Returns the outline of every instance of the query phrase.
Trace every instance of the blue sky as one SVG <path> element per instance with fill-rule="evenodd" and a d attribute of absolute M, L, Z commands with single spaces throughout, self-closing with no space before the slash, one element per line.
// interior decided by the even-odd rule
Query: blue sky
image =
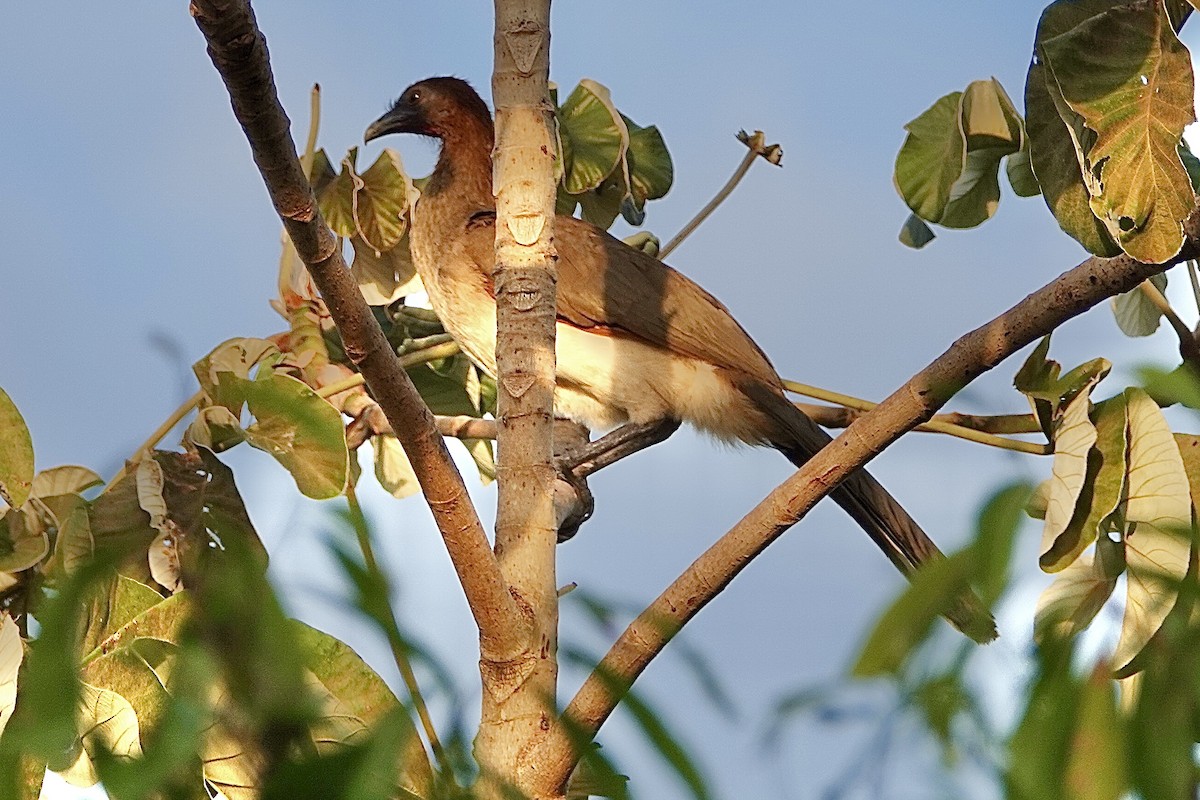
<path fill-rule="evenodd" d="M 996 218 L 975 232 L 945 232 L 923 252 L 908 251 L 895 238 L 907 211 L 891 186 L 891 168 L 906 123 L 943 94 L 994 74 L 1019 103 L 1039 5 L 951 0 L 861 4 L 642 2 L 558 3 L 553 15 L 552 79 L 568 89 L 584 76 L 606 83 L 621 110 L 641 125 L 658 124 L 675 159 L 676 187 L 649 210 L 646 228 L 668 239 L 723 183 L 744 152 L 733 136 L 739 128 L 762 129 L 785 150 L 782 170 L 759 163 L 730 201 L 669 260 L 726 302 L 787 377 L 869 398 L 881 398 L 966 332 L 1081 260 L 1084 253 L 1059 231 L 1040 200 L 1005 195 Z M 185 2 L 96 5 L 18 4 L 0 29 L 0 138 L 7 160 L 0 200 L 0 383 L 22 410 L 33 433 L 39 467 L 80 462 L 108 475 L 193 388 L 187 366 L 225 338 L 267 335 L 283 327 L 266 303 L 274 292 L 279 227 Z M 741 711 L 733 722 L 714 709 L 682 660 L 668 653 L 638 685 L 699 756 L 718 796 L 810 797 L 836 778 L 870 726 L 796 725 L 774 761 L 761 757 L 761 720 L 782 693 L 840 677 L 867 627 L 903 582 L 847 517 L 824 504 L 741 575 L 683 634 L 721 676 Z M 324 87 L 322 144 L 339 156 L 407 84 L 433 74 L 458 74 L 488 94 L 491 60 L 491 5 L 479 2 L 257 2 L 282 99 L 302 137 L 311 83 Z M 703 549 L 789 473 L 788 463 L 771 451 L 731 450 L 685 432 L 592 480 L 598 514 L 560 554 L 560 580 L 636 604 L 649 601 Z M 285 473 L 263 454 L 234 452 L 232 459 L 252 516 L 272 552 L 272 573 L 293 613 L 349 640 L 391 680 L 384 644 L 325 599 L 338 586 L 323 549 L 329 508 L 299 499 Z M 1044 476 L 1049 463 L 922 435 L 906 437 L 871 468 L 946 549 L 966 540 L 983 497 L 1007 479 Z M 398 608 L 416 636 L 434 647 L 470 690 L 475 679 L 469 618 L 424 508 L 369 493 L 370 508 L 399 589 Z M 1053 353 L 1067 364 L 1103 354 L 1122 365 L 1172 358 L 1169 332 L 1135 343 L 1121 337 L 1106 310 L 1098 309 L 1057 334 Z M 1000 695 L 1020 683 L 1035 574 L 1003 621 L 1002 641 L 989 647 L 987 679 Z M 619 713 L 600 736 L 645 796 L 682 797 L 678 783 L 644 755 L 630 719 Z M 1024 410 L 1008 383 L 1017 364 L 1006 364 L 962 393 L 955 409 L 994 413 Z M 391 139 L 414 175 L 427 173 L 436 152 L 426 141 Z M 563 635 L 600 651 L 605 643 L 568 603 Z M 934 749 L 907 744 L 912 762 L 936 769 Z M 482 513 L 490 519 L 495 490 L 474 487 Z M 1023 548 L 1025 571 L 1035 572 L 1032 527 Z M 566 670 L 565 692 L 580 676 Z"/>

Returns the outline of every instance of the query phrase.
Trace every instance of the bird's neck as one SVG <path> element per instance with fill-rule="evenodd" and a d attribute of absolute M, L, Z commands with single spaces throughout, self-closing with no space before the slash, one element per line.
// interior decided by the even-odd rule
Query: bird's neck
<path fill-rule="evenodd" d="M 492 153 L 494 138 L 491 120 L 471 117 L 460 121 L 443 134 L 441 151 L 436 166 L 423 191 L 423 197 L 440 206 L 444 213 L 452 208 L 467 216 L 483 209 L 492 209 L 496 206 L 492 188 Z"/>

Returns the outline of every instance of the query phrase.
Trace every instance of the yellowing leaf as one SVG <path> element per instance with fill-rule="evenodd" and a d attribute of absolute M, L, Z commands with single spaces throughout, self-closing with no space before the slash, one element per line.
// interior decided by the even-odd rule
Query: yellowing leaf
<path fill-rule="evenodd" d="M 1125 555 L 1127 566 L 1127 596 L 1120 638 L 1112 660 L 1118 670 L 1132 661 L 1159 628 L 1175 603 L 1181 582 L 1187 573 L 1191 555 L 1191 542 L 1186 534 L 1178 530 L 1169 532 L 1148 524 L 1137 524 L 1126 537 Z"/>
<path fill-rule="evenodd" d="M 1129 424 L 1129 471 L 1127 497 L 1124 516 L 1128 522 L 1148 523 L 1166 532 L 1190 529 L 1191 503 L 1187 476 L 1177 445 L 1160 409 L 1143 390 L 1132 388 L 1126 390 Z"/>
<path fill-rule="evenodd" d="M 1125 335 L 1133 337 L 1149 336 L 1158 329 L 1162 315 L 1161 309 L 1149 299 L 1144 291 L 1140 287 L 1113 297 L 1110 302 L 1118 326 Z M 1165 291 L 1167 284 L 1167 277 L 1164 272 L 1150 278 L 1150 283 L 1161 292 Z"/>
<path fill-rule="evenodd" d="M 18 672 L 23 659 L 23 647 L 18 626 L 8 613 L 4 612 L 0 616 L 0 733 L 2 733 L 12 715 L 16 701 Z"/>
<path fill-rule="evenodd" d="M 95 472 L 83 466 L 60 466 L 39 472 L 32 481 L 31 496 L 41 498 L 59 495 L 76 494 L 104 483 L 103 479 Z"/>
<path fill-rule="evenodd" d="M 1178 252 L 1183 242 L 1182 222 L 1193 206 L 1194 194 L 1177 150 L 1184 126 L 1195 120 L 1192 71 L 1189 53 L 1178 39 L 1158 3 L 1140 2 L 1117 6 L 1092 17 L 1063 34 L 1042 42 L 1041 51 L 1065 102 L 1097 133 L 1095 143 L 1085 151 L 1088 167 L 1099 186 L 1089 187 L 1091 209 L 1130 256 L 1152 264 L 1168 260 Z"/>
<path fill-rule="evenodd" d="M 1097 438 L 1097 432 L 1089 417 L 1090 405 L 1090 391 L 1081 391 L 1067 406 L 1058 424 L 1054 442 L 1054 459 L 1047 503 L 1041 551 L 1043 557 L 1052 550 L 1058 538 L 1067 528 L 1075 513 L 1076 505 L 1087 476 L 1088 456 Z"/>
<path fill-rule="evenodd" d="M 0 572 L 18 572 L 29 568 L 40 562 L 49 553 L 49 539 L 44 525 L 34 509 L 22 510 L 9 509 L 0 515 Z"/>
<path fill-rule="evenodd" d="M 422 284 L 413 264 L 407 235 L 393 247 L 385 251 L 378 251 L 358 236 L 351 239 L 354 255 L 351 270 L 368 305 L 377 306 L 388 305 L 400 298 L 421 290 Z"/>
<path fill-rule="evenodd" d="M 0 498 L 13 508 L 18 508 L 24 504 L 29 494 L 34 475 L 34 455 L 30 434 L 20 413 L 8 395 L 0 388 Z"/>
<path fill-rule="evenodd" d="M 194 364 L 193 369 L 202 389 L 212 403 L 226 406 L 236 418 L 241 412 L 244 401 L 242 385 L 238 379 L 248 379 L 251 370 L 265 359 L 279 356 L 279 349 L 273 342 L 264 339 L 244 338 L 229 339 L 217 347 L 206 356 Z"/>
<path fill-rule="evenodd" d="M 103 748 L 116 757 L 130 759 L 141 755 L 138 720 L 133 708 L 127 700 L 114 692 L 84 683 L 78 710 L 78 722 L 83 746 L 79 751 L 78 757 L 70 767 L 60 773 L 67 782 L 77 787 L 89 787 L 95 785 L 98 779 L 91 758 L 98 748 Z"/>
<path fill-rule="evenodd" d="M 1064 780 L 1067 800 L 1120 800 L 1125 794 L 1128 787 L 1126 768 L 1124 718 L 1118 712 L 1112 679 L 1104 669 L 1098 669 L 1082 684 L 1075 727 L 1067 753 Z"/>
<path fill-rule="evenodd" d="M 1038 598 L 1035 615 L 1035 640 L 1044 641 L 1049 634 L 1056 638 L 1073 636 L 1087 626 L 1112 594 L 1117 581 L 1105 575 L 1091 554 L 1084 554 L 1064 568 Z"/>
<path fill-rule="evenodd" d="M 381 486 L 395 497 L 402 498 L 410 496 L 417 492 L 420 487 L 415 473 L 398 440 L 393 436 L 381 436 L 372 437 L 372 446 L 375 458 L 375 474 Z"/>

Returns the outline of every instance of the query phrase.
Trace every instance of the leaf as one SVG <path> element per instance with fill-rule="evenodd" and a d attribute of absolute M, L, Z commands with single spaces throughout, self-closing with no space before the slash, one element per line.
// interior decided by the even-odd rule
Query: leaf
<path fill-rule="evenodd" d="M 1113 656 L 1113 663 L 1119 669 L 1128 665 L 1157 631 L 1175 603 L 1181 582 L 1187 573 L 1191 554 L 1191 541 L 1177 531 L 1167 532 L 1146 524 L 1139 524 L 1126 536 L 1127 594 L 1125 611 L 1120 638 Z"/>
<path fill-rule="evenodd" d="M 1038 647 L 1039 673 L 1029 693 L 1024 715 L 1010 740 L 1005 778 L 1006 798 L 1013 800 L 1066 800 L 1063 779 L 1073 735 L 1077 728 L 1079 701 L 1081 690 L 1080 683 L 1070 669 L 1071 647 L 1061 641 L 1051 640 Z"/>
<path fill-rule="evenodd" d="M 242 381 L 248 378 L 252 369 L 263 361 L 280 355 L 278 347 L 270 340 L 249 338 L 234 338 L 223 343 L 193 365 L 193 370 L 205 394 L 211 403 L 226 407 L 235 418 L 239 417 L 244 403 L 244 393 Z"/>
<path fill-rule="evenodd" d="M 1097 438 L 1087 456 L 1087 473 L 1070 522 L 1049 547 L 1042 552 L 1038 562 L 1043 570 L 1053 573 L 1064 569 L 1095 541 L 1104 529 L 1116 529 L 1109 521 L 1122 500 L 1127 470 L 1127 403 L 1124 393 L 1096 404 L 1092 414 Z"/>
<path fill-rule="evenodd" d="M 994 214 L 1000 199 L 998 167 L 1003 158 L 1019 151 L 1024 137 L 1022 122 L 1006 93 L 994 78 L 987 81 L 973 81 L 962 95 L 960 106 L 961 129 L 965 138 L 965 148 L 961 172 L 950 189 L 949 200 L 939 224 L 952 228 L 967 228 L 979 225 Z"/>
<path fill-rule="evenodd" d="M 49 540 L 46 530 L 33 509 L 27 511 L 10 508 L 0 515 L 0 572 L 18 572 L 29 568 L 39 563 L 49 552 Z"/>
<path fill-rule="evenodd" d="M 1066 104 L 1096 133 L 1095 143 L 1085 151 L 1088 168 L 1098 183 L 1090 188 L 1092 211 L 1129 255 L 1148 263 L 1164 262 L 1177 254 L 1183 243 L 1182 221 L 1193 207 L 1194 194 L 1177 150 L 1184 126 L 1195 120 L 1192 72 L 1189 54 L 1175 34 L 1157 2 L 1142 1 L 1116 7 L 1085 20 L 1067 32 L 1041 42 L 1041 52 Z"/>
<path fill-rule="evenodd" d="M 29 495 L 34 475 L 34 456 L 31 437 L 23 419 L 9 395 L 0 388 L 0 498 L 12 508 L 19 508 L 24 504 Z"/>
<path fill-rule="evenodd" d="M 1090 419 L 1090 391 L 1081 391 L 1067 406 L 1057 424 L 1054 439 L 1054 455 L 1040 556 L 1044 559 L 1055 548 L 1059 538 L 1067 529 L 1076 512 L 1076 505 L 1087 479 L 1089 454 L 1097 439 L 1097 430 Z"/>
<path fill-rule="evenodd" d="M 83 683 L 78 712 L 81 745 L 78 760 L 61 774 L 72 786 L 89 787 L 97 784 L 98 778 L 92 765 L 91 756 L 98 748 L 103 748 L 105 752 L 118 758 L 131 759 L 141 755 L 138 720 L 137 716 L 129 702 L 114 692 Z"/>
<path fill-rule="evenodd" d="M 407 228 L 407 211 L 414 195 L 413 185 L 404 170 L 399 153 L 386 147 L 372 166 L 360 175 L 356 171 L 357 148 L 351 148 L 342 162 L 342 170 L 317 196 L 322 213 L 333 231 L 340 237 L 347 238 L 359 237 L 370 247 L 380 252 L 388 251 L 398 245 Z"/>
<path fill-rule="evenodd" d="M 609 89 L 590 79 L 582 79 L 557 112 L 558 125 L 563 148 L 564 175 L 563 184 L 568 193 L 576 195 L 598 188 L 605 179 L 609 177 L 625 157 L 630 135 L 623 118 L 613 104 Z"/>
<path fill-rule="evenodd" d="M 894 181 L 901 196 L 912 211 L 923 220 L 936 222 L 941 219 L 950 200 L 951 188 L 962 172 L 966 145 L 961 125 L 961 106 L 962 92 L 953 92 L 942 97 L 923 113 L 904 126 L 908 134 L 896 158 L 894 173 Z"/>
<path fill-rule="evenodd" d="M 901 243 L 913 249 L 920 249 L 932 241 L 937 236 L 928 225 L 915 214 L 910 214 L 902 227 L 898 238 Z"/>
<path fill-rule="evenodd" d="M 60 495 L 77 494 L 104 483 L 103 479 L 95 472 L 83 466 L 60 466 L 39 472 L 33 479 L 30 496 L 42 498 Z"/>
<path fill-rule="evenodd" d="M 422 290 L 422 284 L 413 264 L 407 233 L 399 243 L 385 251 L 379 251 L 357 236 L 350 239 L 355 254 L 350 270 L 369 306 L 386 306 L 405 296 Z"/>
<path fill-rule="evenodd" d="M 1089 624 L 1111 595 L 1116 585 L 1116 580 L 1105 575 L 1091 554 L 1084 554 L 1077 558 L 1060 571 L 1056 578 L 1040 595 L 1036 607 L 1034 628 L 1036 641 L 1043 642 L 1051 638 L 1067 638 L 1075 635 Z"/>
<path fill-rule="evenodd" d="M 297 621 L 291 622 L 306 664 L 319 682 L 337 702 L 340 712 L 348 715 L 364 730 L 372 729 L 386 723 L 397 727 L 397 740 L 390 752 L 400 772 L 402 788 L 420 797 L 431 797 L 433 781 L 432 768 L 412 721 L 385 683 L 351 648 L 335 638 Z"/>
<path fill-rule="evenodd" d="M 1024 133 L 1026 123 L 1022 120 L 1022 149 L 1008 156 L 1006 163 L 1006 173 L 1014 193 L 1021 197 L 1032 197 L 1041 194 L 1041 186 L 1033 171 L 1029 147 L 1028 135 Z"/>
<path fill-rule="evenodd" d="M 17 684 L 19 668 L 23 660 L 23 646 L 18 626 L 8 613 L 4 612 L 0 616 L 0 733 L 2 733 L 13 713 L 17 695 Z"/>
<path fill-rule="evenodd" d="M 372 436 L 372 444 L 375 460 L 375 475 L 381 486 L 396 498 L 401 499 L 415 494 L 420 488 L 417 477 L 396 436 Z"/>
<path fill-rule="evenodd" d="M 671 158 L 661 134 L 655 126 L 643 128 L 622 114 L 622 118 L 628 132 L 628 148 L 626 153 L 629 167 L 630 191 L 635 206 L 640 210 L 647 200 L 659 199 L 667 194 L 673 183 L 673 166 Z"/>
<path fill-rule="evenodd" d="M 978 561 L 976 572 L 981 597 L 985 605 L 993 606 L 1007 587 L 1013 548 L 1025 505 L 1032 495 L 1033 487 L 1027 483 L 1021 482 L 1004 488 L 994 494 L 985 505 L 979 516 L 977 534 L 972 547 Z"/>
<path fill-rule="evenodd" d="M 1031 166 L 1039 184 L 1045 201 L 1061 228 L 1091 253 L 1102 256 L 1115 256 L 1121 251 L 1103 224 L 1092 214 L 1085 178 L 1085 153 L 1095 136 L 1084 128 L 1082 119 L 1063 102 L 1057 85 L 1043 61 L 1042 43 L 1069 30 L 1091 16 L 1101 13 L 1122 0 L 1058 0 L 1045 9 L 1039 21 L 1036 37 L 1036 56 L 1028 72 L 1025 90 L 1026 131 L 1028 136 Z"/>
<path fill-rule="evenodd" d="M 332 405 L 300 380 L 275 372 L 244 383 L 246 402 L 256 421 L 246 429 L 246 438 L 251 445 L 272 455 L 291 473 L 299 489 L 305 496 L 317 499 L 327 499 L 343 493 L 347 482 L 349 457 L 340 415 Z"/>
<path fill-rule="evenodd" d="M 1132 337 L 1148 336 L 1157 331 L 1162 315 L 1161 311 L 1146 295 L 1139 287 L 1127 292 L 1113 297 L 1110 302 L 1118 326 L 1125 335 Z M 1168 280 L 1164 272 L 1153 276 L 1148 280 L 1161 292 L 1165 292 Z"/>
<path fill-rule="evenodd" d="M 142 614 L 163 601 L 163 597 L 147 585 L 121 575 L 113 575 L 110 579 L 96 586 L 87 601 L 84 633 L 80 642 L 80 653 L 86 662 L 107 642 L 110 650 L 113 643 L 110 639 L 120 642 L 119 633 L 123 627 Z"/>
<path fill-rule="evenodd" d="M 224 405 L 210 405 L 199 410 L 195 418 L 188 428 L 185 436 L 186 440 L 206 448 L 215 453 L 223 452 L 245 440 L 245 433 L 238 418 Z"/>

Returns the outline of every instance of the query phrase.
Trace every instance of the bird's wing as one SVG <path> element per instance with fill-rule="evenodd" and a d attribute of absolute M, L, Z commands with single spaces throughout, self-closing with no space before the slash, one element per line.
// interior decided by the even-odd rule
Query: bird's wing
<path fill-rule="evenodd" d="M 555 222 L 555 244 L 558 255 L 557 316 L 564 323 L 602 335 L 631 336 L 655 345 L 717 366 L 746 373 L 776 387 L 780 381 L 768 358 L 720 301 L 682 274 L 653 257 L 631 247 L 589 223 L 571 217 L 559 216 Z M 466 232 L 466 251 L 481 269 L 489 273 L 494 256 L 494 214 L 480 214 L 474 216 Z"/>

